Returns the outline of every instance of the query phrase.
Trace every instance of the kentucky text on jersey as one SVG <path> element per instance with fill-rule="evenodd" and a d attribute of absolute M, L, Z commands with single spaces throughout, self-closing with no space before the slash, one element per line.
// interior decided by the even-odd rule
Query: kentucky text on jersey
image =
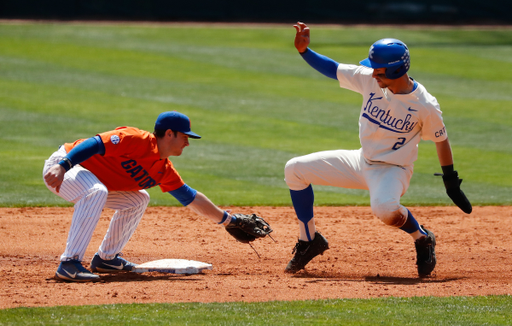
<path fill-rule="evenodd" d="M 132 178 L 136 181 L 141 181 L 137 184 L 143 189 L 147 189 L 156 186 L 156 181 L 150 177 L 148 172 L 134 160 L 122 161 L 121 165 Z"/>
<path fill-rule="evenodd" d="M 373 102 L 375 100 L 381 100 L 383 97 L 374 98 L 375 93 L 370 93 L 370 97 L 363 111 L 367 111 L 361 115 L 371 122 L 378 125 L 382 128 L 398 133 L 407 133 L 414 129 L 418 121 L 415 122 L 411 121 L 412 116 L 411 114 L 407 114 L 404 119 L 399 119 L 390 115 L 390 110 L 384 111 L 386 110 L 380 109 L 376 104 L 374 107 Z"/>

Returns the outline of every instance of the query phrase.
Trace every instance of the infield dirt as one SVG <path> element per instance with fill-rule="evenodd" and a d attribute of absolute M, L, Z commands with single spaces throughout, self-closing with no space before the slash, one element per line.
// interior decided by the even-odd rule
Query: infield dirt
<path fill-rule="evenodd" d="M 298 224 L 292 207 L 223 207 L 241 213 L 256 213 L 264 218 L 272 225 L 274 242 L 269 238 L 255 241 L 254 246 L 261 258 L 248 245 L 237 242 L 219 226 L 185 208 L 167 207 L 149 207 L 134 235 L 124 250 L 124 258 L 136 263 L 165 258 L 191 259 L 213 264 L 213 270 L 194 275 L 183 275 L 152 273 L 101 274 L 101 281 L 94 283 L 67 283 L 56 281 L 53 277 L 64 249 L 73 208 L 0 208 L 0 309 L 25 306 L 86 305 L 123 303 L 264 301 L 339 298 L 366 298 L 388 296 L 406 297 L 417 296 L 466 296 L 512 294 L 512 207 L 475 207 L 471 215 L 465 214 L 455 207 L 412 207 L 411 211 L 422 224 L 436 234 L 438 264 L 432 276 L 422 279 L 417 277 L 414 245 L 411 237 L 401 231 L 386 226 L 373 215 L 369 207 L 315 207 L 317 229 L 328 239 L 330 247 L 323 255 L 316 258 L 302 272 L 292 275 L 283 273 L 298 236 Z M 86 254 L 83 266 L 87 268 L 106 231 L 112 211 L 105 209 Z"/>

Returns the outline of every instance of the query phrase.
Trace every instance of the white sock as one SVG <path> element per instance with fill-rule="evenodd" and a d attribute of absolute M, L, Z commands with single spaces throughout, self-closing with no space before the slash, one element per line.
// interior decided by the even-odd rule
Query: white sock
<path fill-rule="evenodd" d="M 299 239 L 303 241 L 311 241 L 315 238 L 316 228 L 315 224 L 314 219 L 313 217 L 307 224 L 307 229 L 303 222 L 299 220 L 299 226 L 300 234 Z"/>

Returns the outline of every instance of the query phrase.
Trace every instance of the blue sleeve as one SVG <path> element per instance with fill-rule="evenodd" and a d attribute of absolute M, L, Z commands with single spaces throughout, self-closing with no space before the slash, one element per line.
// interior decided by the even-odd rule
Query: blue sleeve
<path fill-rule="evenodd" d="M 197 192 L 196 190 L 190 187 L 186 184 L 181 187 L 175 190 L 171 191 L 168 192 L 177 199 L 183 206 L 187 206 L 188 205 L 195 199 Z"/>
<path fill-rule="evenodd" d="M 100 137 L 101 136 L 95 136 L 84 141 L 73 148 L 65 157 L 71 163 L 68 163 L 64 160 L 58 163 L 61 165 L 67 170 L 73 166 L 81 163 L 96 154 L 104 155 L 105 151 L 105 147 Z"/>
<path fill-rule="evenodd" d="M 301 53 L 302 58 L 312 67 L 324 75 L 330 78 L 337 80 L 337 71 L 339 63 L 323 55 L 319 54 L 308 48 L 304 53 Z"/>

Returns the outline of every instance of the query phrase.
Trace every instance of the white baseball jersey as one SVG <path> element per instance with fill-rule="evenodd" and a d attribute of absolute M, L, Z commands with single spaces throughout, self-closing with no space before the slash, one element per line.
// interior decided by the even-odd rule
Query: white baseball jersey
<path fill-rule="evenodd" d="M 447 133 L 443 122 L 439 105 L 435 97 L 428 93 L 423 85 L 419 84 L 415 90 L 408 94 L 394 94 L 386 88 L 382 90 L 372 76 L 373 69 L 362 66 L 339 64 L 337 72 L 337 77 L 341 87 L 363 94 L 363 101 L 359 121 L 359 135 L 365 160 L 369 163 L 384 163 L 401 166 L 410 166 L 417 159 L 418 145 L 421 139 L 439 142 L 447 139 Z"/>

